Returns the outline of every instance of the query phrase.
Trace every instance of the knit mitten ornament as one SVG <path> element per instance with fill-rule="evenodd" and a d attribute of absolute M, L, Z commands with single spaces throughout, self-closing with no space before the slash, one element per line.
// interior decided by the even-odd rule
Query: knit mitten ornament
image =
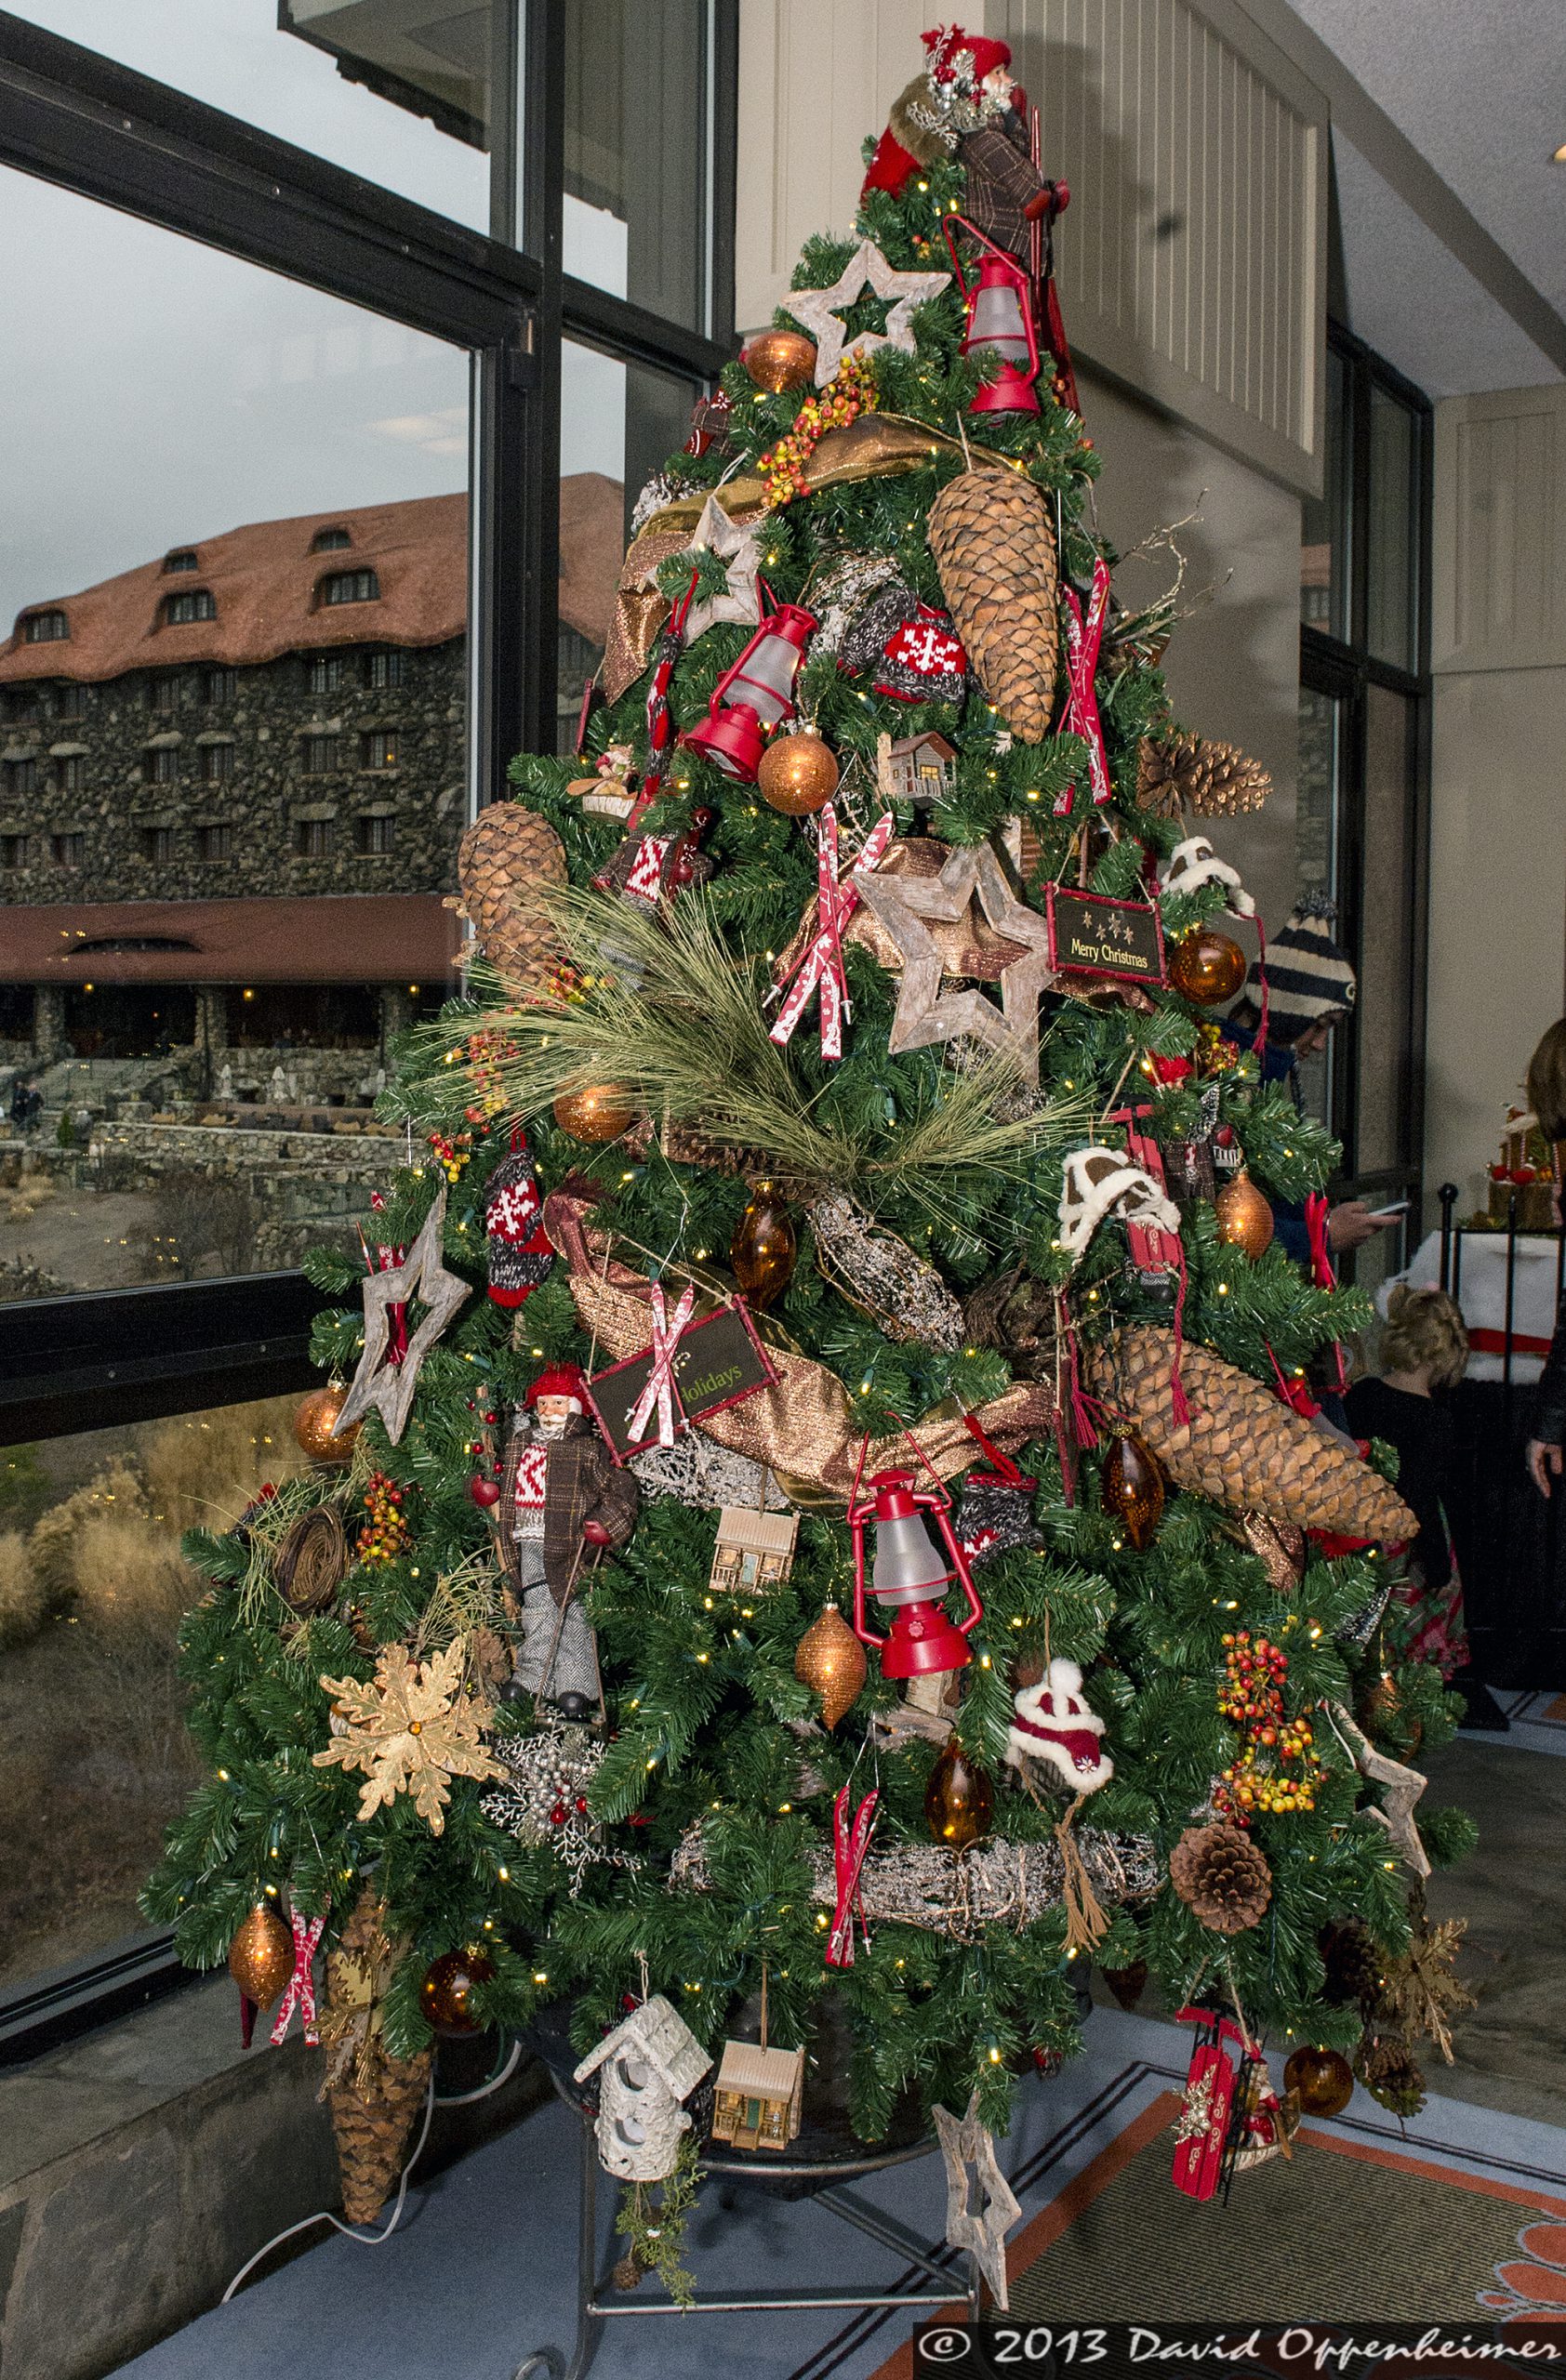
<path fill-rule="evenodd" d="M 1044 1680 L 1017 1691 L 1008 1732 L 1008 1762 L 1016 1766 L 1028 1758 L 1051 1764 L 1075 1793 L 1095 1792 L 1113 1776 L 1113 1763 L 1103 1748 L 1105 1723 L 1082 1699 L 1082 1676 L 1077 1662 L 1058 1656 L 1050 1662 Z"/>
<path fill-rule="evenodd" d="M 488 1183 L 484 1214 L 488 1265 L 488 1296 L 498 1305 L 508 1310 L 519 1308 L 548 1276 L 555 1258 L 544 1226 L 535 1168 L 521 1130 L 513 1132 L 511 1152 L 495 1170 Z"/>

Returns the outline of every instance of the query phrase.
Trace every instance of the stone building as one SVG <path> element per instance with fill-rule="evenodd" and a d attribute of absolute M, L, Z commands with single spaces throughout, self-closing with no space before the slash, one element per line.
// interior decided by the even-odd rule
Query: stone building
<path fill-rule="evenodd" d="M 458 929 L 442 898 L 455 889 L 456 846 L 467 815 L 466 707 L 467 496 L 456 494 L 247 525 L 192 544 L 73 595 L 27 605 L 0 655 L 0 1054 L 21 1065 L 191 1052 L 194 1094 L 207 1097 L 228 1052 L 364 1051 L 450 985 Z M 621 549 L 621 487 L 587 473 L 563 487 L 562 640 L 583 673 L 597 664 Z"/>

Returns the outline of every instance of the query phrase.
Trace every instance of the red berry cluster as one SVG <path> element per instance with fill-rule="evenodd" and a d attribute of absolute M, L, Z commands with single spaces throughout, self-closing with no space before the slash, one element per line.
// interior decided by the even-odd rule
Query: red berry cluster
<path fill-rule="evenodd" d="M 1288 1676 L 1288 1659 L 1281 1647 L 1248 1631 L 1225 1633 L 1226 1676 L 1218 1690 L 1218 1709 L 1245 1739 L 1240 1758 L 1225 1769 L 1214 1801 L 1221 1813 L 1243 1827 L 1256 1810 L 1278 1814 L 1312 1809 L 1320 1769 L 1309 1720 L 1302 1716 L 1290 1717 L 1285 1712 L 1282 1689 Z"/>
<path fill-rule="evenodd" d="M 370 1474 L 363 1494 L 368 1519 L 357 1536 L 358 1559 L 366 1562 L 392 1562 L 411 1543 L 411 1534 L 403 1514 L 404 1489 L 386 1474 L 378 1471 Z"/>
<path fill-rule="evenodd" d="M 460 1132 L 453 1139 L 434 1130 L 428 1137 L 429 1144 L 440 1164 L 449 1184 L 456 1184 L 472 1154 L 472 1132 Z"/>

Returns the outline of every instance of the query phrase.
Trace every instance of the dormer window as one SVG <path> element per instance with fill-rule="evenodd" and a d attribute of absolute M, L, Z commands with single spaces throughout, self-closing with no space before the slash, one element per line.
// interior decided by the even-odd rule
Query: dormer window
<path fill-rule="evenodd" d="M 167 626 L 186 625 L 213 620 L 218 615 L 215 599 L 209 589 L 198 588 L 167 597 L 165 603 L 165 619 Z"/>
<path fill-rule="evenodd" d="M 379 601 L 380 591 L 378 575 L 371 568 L 333 574 L 320 581 L 318 599 L 323 605 L 335 605 Z"/>
<path fill-rule="evenodd" d="M 67 640 L 70 632 L 67 614 L 61 609 L 50 609 L 29 614 L 23 624 L 23 640 L 31 644 Z"/>
<path fill-rule="evenodd" d="M 197 554 L 194 549 L 175 549 L 166 556 L 163 567 L 166 573 L 195 572 L 199 566 Z"/>
<path fill-rule="evenodd" d="M 339 550 L 349 549 L 352 541 L 350 532 L 343 526 L 328 526 L 318 530 L 312 537 L 311 550 L 314 552 Z"/>

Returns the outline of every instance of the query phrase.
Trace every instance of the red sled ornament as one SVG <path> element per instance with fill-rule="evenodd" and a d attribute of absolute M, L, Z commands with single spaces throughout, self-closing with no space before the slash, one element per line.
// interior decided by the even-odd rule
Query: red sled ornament
<path fill-rule="evenodd" d="M 1203 2202 L 1216 2196 L 1224 2178 L 1225 2161 L 1234 2112 L 1239 2062 L 1244 2058 L 1245 2043 L 1234 2021 L 1209 2009 L 1188 2006 L 1178 2012 L 1177 2020 L 1201 2028 L 1189 2064 L 1180 2112 L 1174 2124 L 1175 2141 L 1173 2178 L 1177 2190 Z M 1227 2053 L 1230 2043 L 1240 2052 L 1240 2060 L 1232 2062 Z"/>
<path fill-rule="evenodd" d="M 542 1205 L 534 1165 L 521 1129 L 512 1131 L 511 1151 L 491 1174 L 485 1194 L 484 1223 L 487 1250 L 487 1290 L 491 1301 L 506 1310 L 518 1309 L 549 1275 L 555 1256 L 542 1223 Z"/>

